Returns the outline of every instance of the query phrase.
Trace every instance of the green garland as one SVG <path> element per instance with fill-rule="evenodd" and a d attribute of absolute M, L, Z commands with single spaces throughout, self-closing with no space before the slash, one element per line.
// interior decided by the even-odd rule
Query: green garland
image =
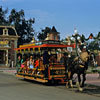
<path fill-rule="evenodd" d="M 82 36 L 78 34 L 74 35 L 76 36 L 73 35 L 71 36 L 75 38 L 79 36 L 81 41 L 82 41 L 82 43 L 89 40 L 90 39 L 96 39 L 100 40 L 100 31 L 97 36 L 93 36 L 92 32 L 87 39 L 86 37 L 85 39 L 85 37 L 82 33 Z"/>

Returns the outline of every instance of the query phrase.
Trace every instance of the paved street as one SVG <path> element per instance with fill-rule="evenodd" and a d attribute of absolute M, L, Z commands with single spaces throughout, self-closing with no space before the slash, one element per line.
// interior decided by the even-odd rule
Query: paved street
<path fill-rule="evenodd" d="M 0 100 L 85 100 L 83 99 L 88 100 L 99 100 L 100 98 L 100 89 L 99 87 L 95 87 L 89 86 L 87 85 L 82 93 L 78 92 L 76 88 L 71 89 L 67 89 L 64 85 L 62 87 L 61 85 L 57 86 L 48 86 L 38 83 L 31 81 L 26 81 L 22 79 L 16 78 L 13 73 L 12 75 L 11 73 L 9 74 L 4 72 L 0 72 Z"/>

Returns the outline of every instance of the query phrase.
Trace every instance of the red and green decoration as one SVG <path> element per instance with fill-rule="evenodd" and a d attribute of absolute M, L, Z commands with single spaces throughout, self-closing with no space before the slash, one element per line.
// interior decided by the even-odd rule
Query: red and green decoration
<path fill-rule="evenodd" d="M 87 41 L 90 39 L 94 39 L 94 37 L 92 33 L 91 33 L 88 38 L 84 38 L 86 37 L 82 34 L 81 39 L 82 42 Z"/>
<path fill-rule="evenodd" d="M 89 37 L 89 39 L 93 39 L 93 34 L 91 33 Z"/>
<path fill-rule="evenodd" d="M 93 36 L 92 32 L 87 39 L 86 37 L 85 39 L 85 37 L 82 33 L 82 36 L 80 36 L 80 40 L 81 38 L 82 43 L 89 40 L 90 39 L 96 39 L 100 40 L 100 31 L 97 36 Z"/>
<path fill-rule="evenodd" d="M 97 36 L 98 37 L 94 37 L 94 39 L 96 39 L 100 40 L 100 31 Z"/>
<path fill-rule="evenodd" d="M 100 32 L 96 35 L 98 36 L 93 36 L 93 32 L 92 34 L 91 32 L 88 38 L 84 38 L 86 37 L 82 34 L 83 35 L 75 34 L 77 35 L 72 35 L 72 37 L 74 37 L 77 41 L 76 42 L 78 43 L 77 37 L 80 37 L 81 42 L 84 43 L 84 42 L 89 40 L 90 39 L 95 39 L 100 40 Z"/>

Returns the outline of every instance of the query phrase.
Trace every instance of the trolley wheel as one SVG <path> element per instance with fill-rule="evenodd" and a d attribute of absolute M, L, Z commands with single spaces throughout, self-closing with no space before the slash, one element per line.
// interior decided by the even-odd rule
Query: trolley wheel
<path fill-rule="evenodd" d="M 52 79 L 53 80 L 48 80 L 48 83 L 47 81 L 46 85 L 51 86 L 55 84 L 54 80 Z"/>

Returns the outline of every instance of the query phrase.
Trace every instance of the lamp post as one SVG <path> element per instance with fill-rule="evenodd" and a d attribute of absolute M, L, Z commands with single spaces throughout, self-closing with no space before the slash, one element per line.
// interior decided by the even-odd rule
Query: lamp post
<path fill-rule="evenodd" d="M 75 45 L 76 56 L 78 56 L 78 55 L 77 42 L 79 37 L 77 29 L 75 27 L 74 32 L 75 33 L 71 36 L 75 38 L 75 39 L 76 47 Z"/>

